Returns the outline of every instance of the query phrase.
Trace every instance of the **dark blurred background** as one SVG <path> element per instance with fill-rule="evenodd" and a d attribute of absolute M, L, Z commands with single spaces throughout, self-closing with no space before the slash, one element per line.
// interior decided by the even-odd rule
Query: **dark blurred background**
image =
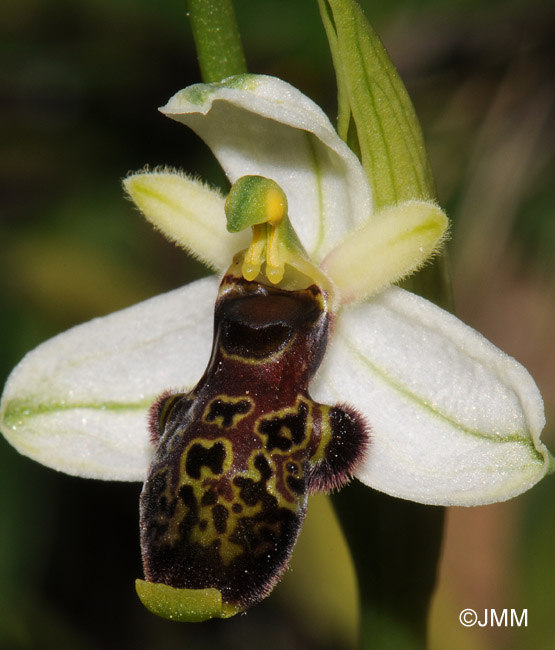
<path fill-rule="evenodd" d="M 180 88 L 200 80 L 183 0 L 49 0 L 2 0 L 1 21 L 0 113 L 2 121 L 0 256 L 0 385 L 23 355 L 45 339 L 73 325 L 126 306 L 199 277 L 205 270 L 151 229 L 123 197 L 119 179 L 145 165 L 175 165 L 225 188 L 224 178 L 207 149 L 190 133 L 155 110 Z M 441 203 L 454 221 L 450 245 L 457 314 L 529 368 L 545 396 L 548 418 L 544 439 L 554 451 L 555 381 L 555 185 L 554 134 L 555 9 L 549 0 L 380 0 L 361 2 L 405 80 L 423 126 Z M 137 513 L 139 485 L 95 482 L 64 476 L 21 457 L 2 439 L 0 445 L 0 650 L 71 648 L 87 650 L 193 648 L 338 649 L 351 645 L 355 620 L 352 570 L 339 538 L 320 534 L 330 526 L 325 503 L 318 502 L 291 571 L 274 595 L 246 616 L 200 625 L 177 625 L 156 618 L 144 610 L 134 595 L 133 580 L 141 575 Z M 449 511 L 440 580 L 430 619 L 432 650 L 551 649 L 555 635 L 555 549 L 554 479 L 548 479 L 528 493 L 505 504 Z M 237 0 L 236 7 L 250 71 L 277 75 L 299 87 L 335 117 L 335 82 L 323 29 L 314 0 Z M 457 615 L 464 608 L 528 608 L 528 628 L 462 628 Z M 315 543 L 324 536 L 328 546 L 324 571 Z"/>

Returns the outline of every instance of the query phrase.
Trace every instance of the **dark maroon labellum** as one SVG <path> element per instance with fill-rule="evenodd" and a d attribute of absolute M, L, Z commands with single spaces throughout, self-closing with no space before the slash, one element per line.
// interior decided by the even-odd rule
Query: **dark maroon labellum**
<path fill-rule="evenodd" d="M 151 436 L 157 448 L 141 497 L 141 541 L 146 580 L 183 589 L 218 589 L 223 601 L 247 609 L 268 594 L 285 569 L 305 515 L 308 494 L 342 487 L 350 478 L 367 447 L 367 427 L 354 409 L 343 406 L 332 407 L 313 402 L 307 388 L 325 353 L 331 321 L 326 293 L 315 285 L 299 291 L 287 291 L 227 273 L 222 282 L 215 308 L 214 342 L 211 358 L 203 377 L 190 393 L 163 394 L 151 409 Z"/>

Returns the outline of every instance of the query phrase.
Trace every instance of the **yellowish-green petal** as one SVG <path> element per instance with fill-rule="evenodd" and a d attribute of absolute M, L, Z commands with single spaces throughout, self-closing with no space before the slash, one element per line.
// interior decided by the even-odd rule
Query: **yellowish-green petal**
<path fill-rule="evenodd" d="M 434 202 L 418 201 L 408 201 L 399 205 L 380 211 L 359 228 L 349 233 L 339 245 L 334 248 L 322 263 L 322 269 L 339 289 L 342 303 L 359 302 L 415 271 L 425 263 L 428 258 L 438 250 L 447 232 L 448 221 L 443 211 Z"/>
<path fill-rule="evenodd" d="M 224 210 L 225 199 L 218 191 L 199 181 L 174 171 L 159 171 L 151 173 L 145 172 L 133 174 L 124 180 L 124 186 L 130 197 L 147 219 L 170 240 L 174 241 L 211 268 L 223 271 L 230 263 L 235 252 L 248 245 L 248 232 L 231 236 L 226 229 L 226 220 Z"/>

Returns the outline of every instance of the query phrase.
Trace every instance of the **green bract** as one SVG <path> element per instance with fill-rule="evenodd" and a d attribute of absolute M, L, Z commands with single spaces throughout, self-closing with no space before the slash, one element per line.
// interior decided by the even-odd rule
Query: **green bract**
<path fill-rule="evenodd" d="M 359 154 L 373 189 L 375 207 L 380 208 L 412 199 L 429 199 L 434 196 L 432 176 L 419 124 L 409 96 L 387 52 L 357 3 L 350 0 L 318 0 L 332 55 L 337 79 L 339 103 L 338 132 Z"/>
<path fill-rule="evenodd" d="M 422 298 L 388 285 L 420 266 L 436 249 L 446 229 L 446 218 L 434 203 L 417 196 L 382 210 L 374 209 L 373 188 L 363 167 L 316 105 L 290 85 L 269 76 L 241 75 L 220 83 L 194 86 L 177 94 L 161 111 L 193 129 L 209 144 L 232 182 L 245 175 L 260 175 L 277 181 L 287 196 L 291 223 L 311 259 L 336 287 L 340 300 L 328 352 L 311 388 L 312 397 L 324 403 L 343 402 L 355 406 L 371 425 L 371 443 L 366 463 L 358 470 L 358 478 L 368 485 L 398 497 L 431 504 L 477 505 L 507 499 L 528 489 L 553 468 L 553 459 L 539 438 L 545 422 L 541 397 L 528 371 L 459 320 Z M 115 480 L 143 480 L 152 454 L 146 423 L 147 407 L 167 388 L 192 387 L 202 374 L 210 354 L 212 313 L 219 280 L 215 275 L 117 313 L 74 328 L 29 353 L 8 379 L 1 404 L 2 432 L 18 450 L 43 463 L 71 474 Z M 234 254 L 248 244 L 248 233 L 230 234 L 225 230 L 224 197 L 201 183 L 173 172 L 135 174 L 124 181 L 128 192 L 147 218 L 166 234 L 218 271 L 224 271 Z"/>

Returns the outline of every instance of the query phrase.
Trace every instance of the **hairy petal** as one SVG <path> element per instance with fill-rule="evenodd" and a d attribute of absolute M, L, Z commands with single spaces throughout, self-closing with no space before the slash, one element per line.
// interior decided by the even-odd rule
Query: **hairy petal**
<path fill-rule="evenodd" d="M 349 231 L 367 219 L 372 213 L 370 187 L 359 161 L 339 136 L 321 109 L 298 90 L 277 78 L 246 74 L 228 78 L 220 83 L 195 85 L 178 92 L 160 111 L 193 129 L 211 148 L 232 182 L 244 175 L 261 175 L 275 180 L 287 194 L 291 221 L 303 244 L 316 263 Z"/>
<path fill-rule="evenodd" d="M 444 239 L 448 226 L 448 221 L 444 213 L 435 203 L 422 201 L 408 201 L 399 205 L 381 210 L 359 228 L 348 234 L 342 242 L 322 261 L 321 268 L 338 288 L 343 303 L 360 302 L 418 269 L 437 251 Z"/>
<path fill-rule="evenodd" d="M 527 490 L 553 468 L 553 459 L 539 438 L 545 421 L 542 399 L 532 378 L 521 365 L 453 316 L 424 299 L 397 288 L 392 288 L 378 295 L 372 302 L 343 311 L 338 319 L 334 340 L 312 390 L 314 397 L 321 401 L 344 401 L 352 404 L 363 413 L 371 427 L 371 442 L 367 458 L 356 475 L 365 484 L 394 496 L 428 504 L 455 505 L 479 505 L 507 499 Z"/>
<path fill-rule="evenodd" d="M 237 250 L 248 246 L 250 238 L 248 232 L 240 233 L 232 237 L 227 230 L 224 209 L 225 200 L 220 193 L 202 182 L 175 171 L 136 172 L 123 181 L 126 192 L 146 218 L 150 222 L 168 238 L 184 248 L 208 266 L 218 270 L 225 270 Z"/>
<path fill-rule="evenodd" d="M 78 326 L 44 343 L 26 356 L 10 375 L 0 405 L 0 427 L 6 438 L 22 453 L 50 467 L 70 474 L 93 478 L 143 481 L 153 452 L 147 431 L 147 410 L 159 394 L 170 388 L 191 388 L 200 378 L 209 358 L 211 346 L 213 309 L 218 286 L 218 280 L 212 276 L 123 310 Z"/>

